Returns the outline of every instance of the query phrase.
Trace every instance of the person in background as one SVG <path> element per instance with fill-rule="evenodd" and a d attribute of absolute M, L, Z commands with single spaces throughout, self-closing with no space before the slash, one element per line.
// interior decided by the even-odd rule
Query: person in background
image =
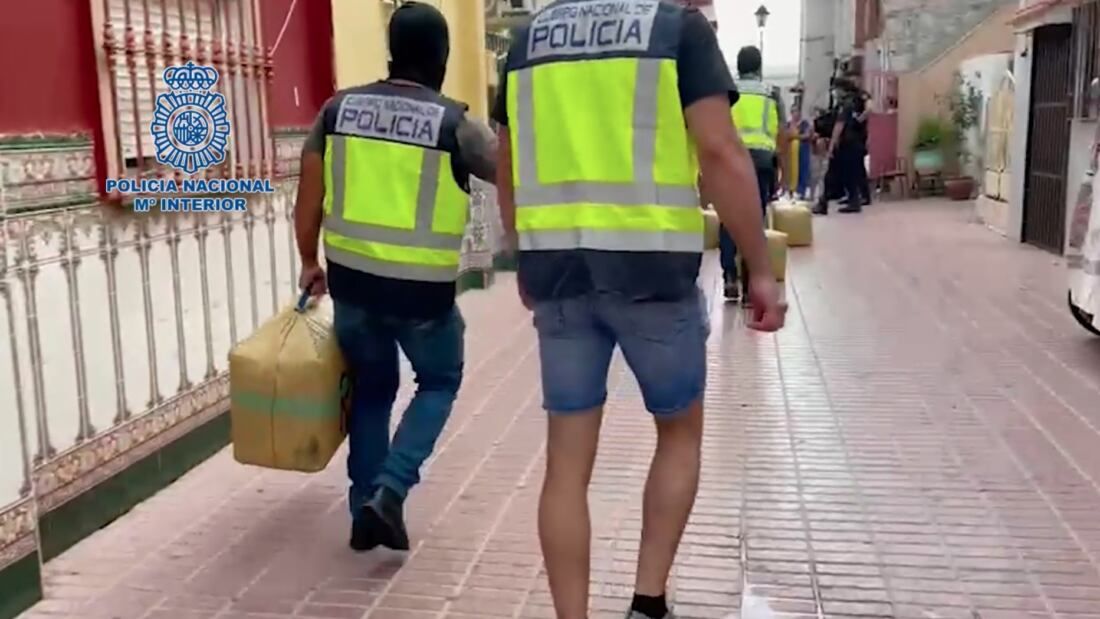
<path fill-rule="evenodd" d="M 803 117 L 800 109 L 796 108 L 792 111 L 792 118 L 789 131 L 792 144 L 797 144 L 797 160 L 793 162 L 798 174 L 790 174 L 796 180 L 791 193 L 800 199 L 805 200 L 812 199 L 814 176 L 812 165 L 815 147 L 815 135 L 813 129 L 813 124 L 810 120 Z"/>
<path fill-rule="evenodd" d="M 733 121 L 752 159 L 760 196 L 761 212 L 765 211 L 782 179 L 789 160 L 788 153 L 789 141 L 784 103 L 779 89 L 765 82 L 762 77 L 762 54 L 756 46 L 746 46 L 740 50 L 737 59 L 738 78 L 735 85 L 740 97 L 732 109 Z M 736 260 L 737 246 L 723 226 L 720 231 L 720 251 L 724 280 L 724 294 L 727 300 L 736 301 L 741 299 L 751 278 L 751 272 L 746 265 L 739 275 Z"/>
<path fill-rule="evenodd" d="M 845 173 L 855 175 L 855 182 L 860 190 L 861 206 L 867 206 L 871 204 L 872 197 L 870 187 L 866 159 L 869 152 L 868 147 L 870 107 L 870 95 L 859 87 L 859 74 L 850 74 L 840 83 L 845 91 L 844 95 L 851 104 L 854 115 L 852 124 L 847 128 L 851 133 L 847 139 L 853 144 L 858 144 L 858 148 L 861 153 L 860 166 L 853 165 Z M 845 206 L 852 204 L 851 196 L 846 196 L 838 203 Z"/>
<path fill-rule="evenodd" d="M 730 107 L 738 97 L 712 27 L 699 10 L 657 0 L 620 0 L 598 15 L 567 9 L 596 3 L 561 0 L 540 11 L 516 32 L 503 71 L 493 117 L 501 124 L 497 186 L 503 226 L 518 251 L 518 288 L 523 303 L 531 309 L 539 343 L 543 404 L 548 413 L 545 474 L 539 502 L 538 529 L 551 594 L 557 619 L 588 619 L 590 583 L 591 526 L 588 495 L 608 390 L 608 368 L 617 347 L 636 378 L 645 407 L 654 418 L 657 439 L 642 503 L 642 531 L 628 619 L 673 619 L 666 593 L 669 576 L 699 485 L 709 319 L 698 281 L 703 248 L 703 214 L 698 205 L 697 180 L 700 170 L 713 208 L 740 245 L 751 272 L 749 291 L 755 308 L 748 327 L 768 332 L 782 328 L 786 309 L 770 266 L 753 163 L 732 125 Z M 634 32 L 624 38 L 583 36 L 610 23 L 607 32 Z M 582 33 L 564 45 L 553 44 L 552 32 Z"/>
<path fill-rule="evenodd" d="M 390 58 L 389 78 L 339 92 L 324 105 L 303 148 L 300 183 L 295 206 L 296 239 L 302 264 L 300 286 L 314 294 L 331 293 L 335 311 L 334 330 L 354 381 L 348 429 L 349 504 L 352 516 L 351 549 L 364 552 L 379 545 L 398 550 L 410 549 L 402 506 L 448 419 L 463 376 L 465 326 L 455 302 L 461 243 L 468 215 L 469 175 L 495 183 L 495 137 L 488 127 L 467 117 L 467 106 L 441 95 L 449 51 L 448 23 L 437 9 L 421 2 L 406 2 L 395 11 L 388 26 Z M 390 419 L 399 386 L 399 347 L 416 373 L 417 389 L 391 442 Z M 323 228 L 327 274 L 318 261 L 318 238 Z"/>
<path fill-rule="evenodd" d="M 860 196 L 862 200 L 862 206 L 867 206 L 871 204 L 872 198 L 869 181 L 866 159 L 869 154 L 868 144 L 869 134 L 869 121 L 871 110 L 870 94 L 858 87 L 858 82 L 854 82 L 852 95 L 854 99 L 855 125 L 855 134 L 854 139 L 858 142 L 861 155 L 859 163 L 853 170 L 857 177 L 856 182 L 860 189 Z"/>
<path fill-rule="evenodd" d="M 826 175 L 826 191 L 819 197 L 813 211 L 817 215 L 828 215 L 828 202 L 842 192 L 857 202 L 844 205 L 838 211 L 842 213 L 857 213 L 862 211 L 863 199 L 859 169 L 864 167 L 864 148 L 858 130 L 858 119 L 859 114 L 856 110 L 856 99 L 847 80 L 840 79 L 836 85 L 836 95 L 838 103 L 837 116 L 830 136 L 827 156 L 828 168 Z"/>

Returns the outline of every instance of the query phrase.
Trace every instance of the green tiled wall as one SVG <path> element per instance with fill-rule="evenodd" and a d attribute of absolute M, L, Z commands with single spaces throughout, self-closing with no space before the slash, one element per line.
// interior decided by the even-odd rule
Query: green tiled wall
<path fill-rule="evenodd" d="M 0 570 L 0 619 L 12 619 L 42 598 L 42 587 L 40 573 L 39 554 L 35 552 Z"/>
<path fill-rule="evenodd" d="M 227 411 L 170 444 L 136 462 L 124 470 L 55 509 L 40 516 L 39 527 L 42 558 L 48 561 L 90 534 L 108 524 L 169 484 L 228 444 L 229 438 L 229 418 Z"/>

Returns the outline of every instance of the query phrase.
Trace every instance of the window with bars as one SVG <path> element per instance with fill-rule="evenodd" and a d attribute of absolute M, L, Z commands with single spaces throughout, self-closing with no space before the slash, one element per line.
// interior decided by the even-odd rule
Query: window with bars
<path fill-rule="evenodd" d="M 224 163 L 203 172 L 207 177 L 255 177 L 268 175 L 273 161 L 273 146 L 267 121 L 266 88 L 271 76 L 271 61 L 260 34 L 259 3 L 255 0 L 92 0 L 102 51 L 99 64 L 104 114 L 108 175 L 135 177 L 171 176 L 175 171 L 156 162 L 154 141 L 150 132 L 157 96 L 169 90 L 161 77 L 166 67 L 191 62 L 216 68 L 220 77 L 214 88 L 225 97 L 231 125 L 230 143 Z"/>
<path fill-rule="evenodd" d="M 1074 9 L 1073 20 L 1074 52 L 1074 65 L 1075 69 L 1073 84 L 1075 117 L 1083 119 L 1097 119 L 1100 105 L 1100 98 L 1093 86 L 1094 80 L 1100 80 L 1100 2 L 1093 0 Z"/>

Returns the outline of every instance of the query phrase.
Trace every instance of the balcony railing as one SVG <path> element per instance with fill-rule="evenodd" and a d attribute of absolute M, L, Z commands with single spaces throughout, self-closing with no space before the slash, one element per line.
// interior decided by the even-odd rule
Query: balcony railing
<path fill-rule="evenodd" d="M 521 25 L 528 17 L 544 3 L 537 0 L 489 0 L 486 4 L 486 25 L 489 30 L 506 30 Z"/>
<path fill-rule="evenodd" d="M 493 32 L 487 32 L 485 40 L 486 49 L 498 56 L 498 58 L 504 57 L 507 53 L 511 43 L 510 37 Z"/>

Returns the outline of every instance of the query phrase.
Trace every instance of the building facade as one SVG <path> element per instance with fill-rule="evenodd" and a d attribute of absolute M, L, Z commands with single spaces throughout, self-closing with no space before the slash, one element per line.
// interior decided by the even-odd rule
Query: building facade
<path fill-rule="evenodd" d="M 1100 4 L 1095 0 L 1020 0 L 1012 25 L 1015 31 L 1013 128 L 1010 151 L 1018 155 L 1011 160 L 1011 186 L 1005 207 L 1004 232 L 1007 236 L 1059 254 L 1065 253 L 1074 202 L 1088 166 L 1090 148 L 1097 133 L 1098 101 L 1091 88 L 1092 83 L 1100 79 Z"/>
<path fill-rule="evenodd" d="M 0 99 L 0 334 L 0 576 L 0 618 L 8 619 L 43 595 L 38 566 L 137 504 L 227 443 L 228 349 L 296 297 L 297 261 L 291 218 L 301 144 L 319 109 L 336 89 L 382 77 L 386 69 L 384 23 L 396 5 L 390 0 L 37 0 L 34 8 L 0 21 L 0 64 L 12 85 Z M 275 192 L 249 198 L 247 211 L 223 214 L 135 213 L 104 190 L 107 177 L 173 178 L 175 172 L 155 162 L 156 144 L 149 131 L 165 68 L 189 62 L 216 67 L 232 130 L 225 162 L 205 173 L 212 178 L 270 178 Z M 483 10 L 468 11 L 474 0 L 434 0 L 450 20 L 452 54 L 446 94 L 469 102 L 474 115 L 486 117 L 487 67 Z M 463 253 L 463 286 L 484 286 L 491 259 L 485 194 L 476 190 Z"/>

